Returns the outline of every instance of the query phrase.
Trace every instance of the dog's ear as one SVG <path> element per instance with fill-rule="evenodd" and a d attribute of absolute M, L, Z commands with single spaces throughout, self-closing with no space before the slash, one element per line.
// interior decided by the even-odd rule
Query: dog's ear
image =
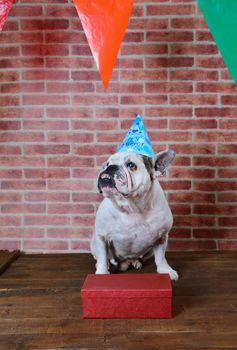
<path fill-rule="evenodd" d="M 152 158 L 154 170 L 155 170 L 155 174 L 154 172 L 155 177 L 162 176 L 164 175 L 167 169 L 173 160 L 175 156 L 175 152 L 172 150 L 167 150 L 169 151 L 164 151 L 160 152 L 157 154 Z"/>

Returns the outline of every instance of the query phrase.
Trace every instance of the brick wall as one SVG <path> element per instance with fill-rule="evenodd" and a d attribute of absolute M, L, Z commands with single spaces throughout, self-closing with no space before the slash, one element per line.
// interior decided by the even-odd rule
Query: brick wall
<path fill-rule="evenodd" d="M 237 249 L 236 165 L 237 89 L 232 81 L 195 1 L 189 0 L 136 0 L 133 11 L 108 90 L 104 91 L 75 9 L 70 0 L 17 0 L 14 4 L 0 37 L 0 78 L 1 82 L 0 111 L 0 166 L 1 188 L 0 249 L 21 249 L 27 252 L 88 251 L 95 212 L 101 197 L 97 192 L 95 179 L 100 165 L 117 147 L 137 113 L 142 115 L 156 151 L 169 147 L 177 152 L 174 164 L 169 173 L 162 181 L 175 217 L 169 248 L 173 250 Z"/>

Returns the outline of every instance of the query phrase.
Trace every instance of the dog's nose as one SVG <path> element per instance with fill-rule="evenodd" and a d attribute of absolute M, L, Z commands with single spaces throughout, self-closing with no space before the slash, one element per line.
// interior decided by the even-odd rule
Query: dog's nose
<path fill-rule="evenodd" d="M 100 177 L 102 177 L 100 178 L 104 180 L 105 179 L 110 179 L 110 175 L 106 173 L 103 173 Z"/>

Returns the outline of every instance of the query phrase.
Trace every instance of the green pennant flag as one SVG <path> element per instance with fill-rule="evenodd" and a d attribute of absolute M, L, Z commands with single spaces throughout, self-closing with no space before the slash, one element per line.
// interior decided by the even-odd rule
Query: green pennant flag
<path fill-rule="evenodd" d="M 235 83 L 237 83 L 237 0 L 197 0 L 199 6 L 203 14 L 207 24 L 220 51 L 224 61 Z"/>

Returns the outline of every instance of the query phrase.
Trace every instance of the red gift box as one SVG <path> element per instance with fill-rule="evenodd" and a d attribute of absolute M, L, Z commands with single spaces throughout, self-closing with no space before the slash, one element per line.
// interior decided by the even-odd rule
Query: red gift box
<path fill-rule="evenodd" d="M 95 275 L 89 274 L 86 279 L 81 290 L 83 314 L 83 318 L 172 318 L 172 289 L 169 274 L 117 274 Z"/>

